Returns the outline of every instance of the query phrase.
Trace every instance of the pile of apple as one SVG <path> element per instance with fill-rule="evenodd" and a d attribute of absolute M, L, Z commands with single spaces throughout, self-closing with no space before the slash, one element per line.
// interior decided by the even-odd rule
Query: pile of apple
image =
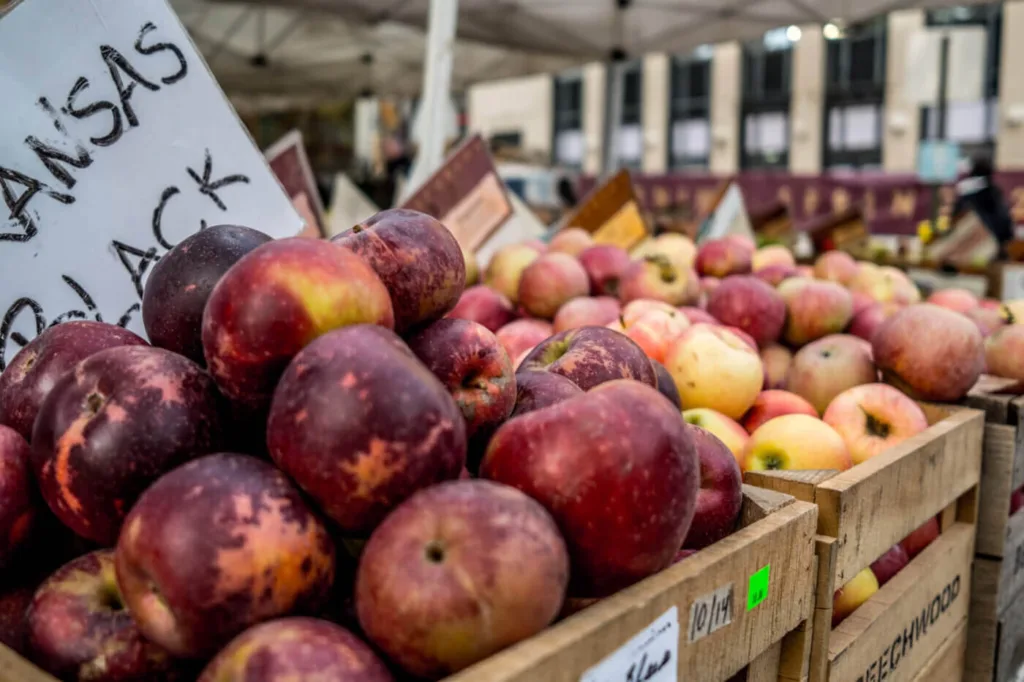
<path fill-rule="evenodd" d="M 332 240 L 272 239 L 247 227 L 217 226 L 198 232 L 164 256 L 149 275 L 142 311 L 149 342 L 115 325 L 75 320 L 50 328 L 23 348 L 0 377 L 0 640 L 62 680 L 353 681 L 442 678 L 538 632 L 556 620 L 673 564 L 735 530 L 742 500 L 740 469 L 730 449 L 713 435 L 682 420 L 671 377 L 649 358 L 669 331 L 690 325 L 658 301 L 634 304 L 618 327 L 569 325 L 561 314 L 558 334 L 541 318 L 512 322 L 549 328 L 515 369 L 513 358 L 489 327 L 506 327 L 507 318 L 484 324 L 447 315 L 480 294 L 464 288 L 475 267 L 443 225 L 420 212 L 385 211 Z M 583 279 L 566 293 L 589 295 L 590 281 L 574 257 L 553 251 L 524 276 L 522 301 L 537 315 L 554 316 L 545 287 L 558 285 L 561 264 L 576 264 Z"/>

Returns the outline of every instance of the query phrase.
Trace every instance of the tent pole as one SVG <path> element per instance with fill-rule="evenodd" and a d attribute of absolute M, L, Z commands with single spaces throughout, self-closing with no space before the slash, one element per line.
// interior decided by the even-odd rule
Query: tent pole
<path fill-rule="evenodd" d="M 443 163 L 447 131 L 448 127 L 444 119 L 450 98 L 450 92 L 458 8 L 458 0 L 431 0 L 420 110 L 422 137 L 410 178 L 403 193 L 408 196 L 422 185 Z"/>

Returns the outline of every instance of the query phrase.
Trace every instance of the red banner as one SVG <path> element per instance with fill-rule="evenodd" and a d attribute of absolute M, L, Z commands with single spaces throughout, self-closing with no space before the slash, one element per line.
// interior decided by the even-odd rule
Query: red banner
<path fill-rule="evenodd" d="M 797 229 L 811 218 L 828 212 L 842 210 L 851 205 L 859 205 L 873 235 L 917 235 L 917 223 L 931 216 L 932 188 L 918 182 L 915 176 L 878 173 L 866 173 L 846 175 L 834 174 L 815 176 L 804 176 L 767 172 L 747 172 L 737 175 L 748 209 L 752 211 L 778 200 L 787 204 Z M 664 211 L 677 207 L 690 206 L 696 216 L 703 217 L 707 215 L 725 178 L 706 175 L 689 175 L 685 174 L 655 175 L 633 174 L 636 195 L 646 209 Z M 1024 172 L 1006 172 L 997 174 L 996 181 L 1003 190 L 1015 221 L 1024 224 Z M 955 198 L 955 191 L 952 185 L 940 188 L 940 203 L 948 211 Z M 580 189 L 585 193 L 594 185 L 594 178 L 583 178 Z"/>

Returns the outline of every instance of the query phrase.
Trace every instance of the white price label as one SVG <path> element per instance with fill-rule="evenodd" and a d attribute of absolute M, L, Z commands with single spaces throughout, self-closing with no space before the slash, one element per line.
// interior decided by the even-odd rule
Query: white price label
<path fill-rule="evenodd" d="M 699 598 L 695 600 L 691 606 L 688 631 L 688 642 L 693 643 L 730 624 L 732 620 L 733 584 L 729 584 Z"/>
<path fill-rule="evenodd" d="M 0 17 L 0 218 L 0 369 L 29 340 L 52 324 L 71 319 L 107 321 L 142 332 L 139 310 L 143 286 L 155 262 L 179 241 L 207 225 L 228 223 L 249 226 L 275 237 L 296 236 L 303 224 L 166 0 L 27 0 Z"/>
<path fill-rule="evenodd" d="M 599 663 L 588 670 L 580 677 L 580 682 L 678 682 L 678 655 L 679 637 L 678 608 L 673 606 L 644 630 Z"/>

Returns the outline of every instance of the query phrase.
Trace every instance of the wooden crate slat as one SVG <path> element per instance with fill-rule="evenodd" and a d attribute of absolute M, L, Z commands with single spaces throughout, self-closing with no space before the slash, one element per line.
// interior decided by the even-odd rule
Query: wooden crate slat
<path fill-rule="evenodd" d="M 888 679 L 908 679 L 921 669 L 967 616 L 969 610 L 974 529 L 971 525 L 958 523 L 944 533 L 908 566 L 833 631 L 829 643 L 829 680 L 852 680 L 872 678 L 872 664 L 876 680 L 883 667 L 888 669 Z"/>
<path fill-rule="evenodd" d="M 1015 461 L 1020 451 L 1016 447 L 1018 430 L 1012 426 L 990 423 L 985 425 L 981 487 L 982 491 L 980 504 L 977 546 L 977 553 L 992 557 L 1002 557 L 1007 537 L 1006 530 L 1009 514 L 1009 501 L 1013 488 L 1012 474 L 1016 466 Z"/>
<path fill-rule="evenodd" d="M 926 664 L 919 674 L 913 678 L 913 682 L 961 682 L 961 672 L 964 668 L 966 655 L 967 639 L 967 623 L 966 619 L 959 624 L 954 632 Z"/>
<path fill-rule="evenodd" d="M 19 656 L 12 650 L 0 644 L 0 682 L 58 682 L 57 680 Z"/>
<path fill-rule="evenodd" d="M 816 523 L 815 505 L 794 501 L 752 526 L 740 530 L 724 540 L 677 565 L 592 606 L 539 636 L 521 643 L 450 678 L 448 682 L 491 680 L 503 682 L 559 682 L 579 676 L 642 630 L 671 607 L 678 606 L 681 635 L 679 658 L 679 679 L 719 680 L 729 677 L 754 660 L 809 617 L 812 604 L 814 560 L 812 540 Z M 690 606 L 695 600 L 731 582 L 733 586 L 733 623 L 692 644 L 686 642 Z M 768 563 L 773 566 L 767 599 L 751 611 L 746 611 L 748 577 Z M 786 565 L 785 576 L 776 574 Z"/>

